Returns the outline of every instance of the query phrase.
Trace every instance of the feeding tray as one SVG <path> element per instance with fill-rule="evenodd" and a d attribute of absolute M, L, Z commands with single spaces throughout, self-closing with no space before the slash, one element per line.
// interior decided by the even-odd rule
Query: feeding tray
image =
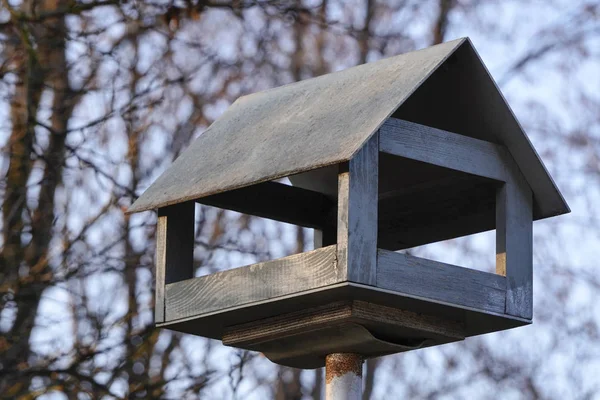
<path fill-rule="evenodd" d="M 260 351 L 276 363 L 303 368 L 324 366 L 326 354 L 349 351 L 367 358 L 431 346 L 532 323 L 532 221 L 570 212 L 567 205 L 468 39 L 460 40 L 242 97 L 203 133 L 129 209 L 129 213 L 158 209 L 155 318 L 157 326 L 220 340 L 228 345 Z M 200 277 L 193 277 L 194 209 L 196 202 L 315 229 L 315 250 Z M 496 229 L 496 273 L 488 273 L 398 253 L 402 249 L 490 230 Z M 292 186 L 274 181 L 289 176 Z"/>

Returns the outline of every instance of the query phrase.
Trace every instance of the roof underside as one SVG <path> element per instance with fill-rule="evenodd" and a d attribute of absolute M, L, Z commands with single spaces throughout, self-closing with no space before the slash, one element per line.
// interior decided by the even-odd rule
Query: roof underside
<path fill-rule="evenodd" d="M 145 211 L 311 170 L 349 160 L 390 115 L 395 117 L 506 145 L 533 189 L 536 219 L 569 212 L 568 207 L 472 46 L 468 39 L 459 39 L 447 43 L 250 95 L 241 97 L 190 146 L 140 197 L 127 212 Z"/>

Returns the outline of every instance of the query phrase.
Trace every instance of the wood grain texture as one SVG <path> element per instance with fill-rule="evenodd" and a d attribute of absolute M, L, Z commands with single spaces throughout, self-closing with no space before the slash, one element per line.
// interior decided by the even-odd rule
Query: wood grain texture
<path fill-rule="evenodd" d="M 406 328 L 421 332 L 428 338 L 433 337 L 443 337 L 463 340 L 465 336 L 465 328 L 462 322 L 446 318 L 418 313 L 408 310 L 404 310 L 388 306 L 360 301 L 353 301 L 353 315 L 355 322 L 369 326 L 374 332 L 378 332 L 376 326 L 385 325 L 393 326 L 396 328 Z M 379 333 L 378 336 L 385 336 Z"/>
<path fill-rule="evenodd" d="M 472 44 L 468 40 L 422 85 L 411 96 L 395 113 L 394 117 L 484 140 L 506 146 L 521 169 L 534 193 L 534 220 L 570 212 L 568 207 L 532 145 Z"/>
<path fill-rule="evenodd" d="M 325 247 L 331 245 L 336 244 L 337 229 L 334 224 L 334 227 L 326 227 L 320 230 L 316 229 L 315 228 L 314 233 L 313 244 L 315 249 L 318 248 Z"/>
<path fill-rule="evenodd" d="M 446 168 L 501 181 L 506 181 L 507 175 L 505 164 L 508 152 L 504 146 L 458 134 L 390 117 L 380 128 L 380 150 L 386 153 L 432 164 Z"/>
<path fill-rule="evenodd" d="M 519 164 L 535 195 L 535 220 L 568 212 L 568 207 L 469 40 L 463 38 L 436 46 L 325 75 L 240 98 L 183 153 L 130 208 L 128 212 L 144 211 L 223 192 L 348 161 L 368 138 L 372 136 L 390 115 L 507 146 Z"/>
<path fill-rule="evenodd" d="M 376 267 L 377 249 L 378 178 L 379 135 L 375 134 L 348 163 L 348 171 L 339 173 L 338 198 L 338 216 L 337 235 L 338 261 L 341 268 L 347 270 L 347 279 L 350 281 L 375 286 L 377 277 Z"/>
<path fill-rule="evenodd" d="M 264 262 L 175 283 L 166 286 L 166 319 L 170 321 L 201 315 L 217 311 L 224 311 L 229 308 L 266 300 L 341 282 L 344 278 L 336 263 L 336 246 L 329 246 L 323 248 L 290 256 L 276 260 Z"/>
<path fill-rule="evenodd" d="M 443 62 L 451 54 L 464 43 L 466 39 L 459 39 L 444 44 L 309 79 L 239 98 L 202 134 L 180 156 L 136 201 L 130 208 L 129 212 L 137 212 L 210 195 L 348 161 L 377 130 L 383 121 L 393 113 Z"/>
<path fill-rule="evenodd" d="M 464 339 L 465 331 L 463 322 L 452 319 L 421 314 L 396 308 L 360 301 L 339 301 L 319 306 L 226 328 L 223 337 L 223 344 L 262 352 L 273 361 L 299 367 L 314 368 L 324 355 L 340 351 L 360 351 L 361 356 L 368 358 Z"/>
<path fill-rule="evenodd" d="M 247 214 L 311 228 L 319 228 L 332 225 L 335 218 L 335 202 L 321 193 L 275 182 L 266 182 L 198 199 L 199 203 L 235 211 Z"/>
<path fill-rule="evenodd" d="M 532 319 L 533 313 L 533 240 L 532 227 L 533 215 L 532 193 L 530 188 L 518 168 L 513 165 L 509 181 L 498 190 L 496 202 L 496 270 L 497 274 L 506 276 L 507 291 L 505 313 L 528 319 Z"/>
<path fill-rule="evenodd" d="M 274 318 L 294 312 L 301 312 L 310 308 L 324 306 L 341 301 L 362 301 L 430 316 L 447 320 L 456 321 L 464 326 L 466 336 L 472 336 L 531 324 L 530 320 L 500 313 L 490 312 L 433 300 L 392 290 L 354 283 L 346 281 L 310 290 L 230 308 L 201 315 L 193 316 L 175 321 L 159 324 L 160 327 L 221 340 L 225 332 L 232 327 L 270 318 Z M 377 326 L 377 334 L 384 338 L 399 335 L 399 329 L 395 328 L 388 332 L 383 331 L 381 326 Z"/>
<path fill-rule="evenodd" d="M 377 287 L 398 292 L 489 312 L 504 313 L 505 307 L 506 277 L 433 261 L 380 249 L 378 253 L 377 280 Z"/>
<path fill-rule="evenodd" d="M 496 181 L 465 174 L 459 177 L 449 177 L 442 180 L 435 180 L 422 185 L 416 185 L 380 195 L 378 215 L 378 247 L 388 250 L 398 250 L 493 229 L 495 228 L 495 201 L 497 189 L 500 183 Z M 411 173 L 418 174 L 418 170 L 412 170 Z"/>
<path fill-rule="evenodd" d="M 187 202 L 159 209 L 156 236 L 156 261 L 155 284 L 155 323 L 165 322 L 165 285 L 171 283 L 191 278 L 193 274 L 194 219 L 195 203 Z"/>
<path fill-rule="evenodd" d="M 381 335 L 381 327 L 385 326 L 389 332 L 391 327 L 396 330 L 396 336 L 395 341 L 400 341 L 402 336 L 406 337 L 443 338 L 465 339 L 464 325 L 458 321 L 422 314 L 387 306 L 360 301 L 341 301 L 302 310 L 227 328 L 223 335 L 223 345 L 247 347 L 289 336 L 298 335 L 339 323 L 350 322 L 365 326 L 376 336 L 389 337 L 388 333 Z"/>

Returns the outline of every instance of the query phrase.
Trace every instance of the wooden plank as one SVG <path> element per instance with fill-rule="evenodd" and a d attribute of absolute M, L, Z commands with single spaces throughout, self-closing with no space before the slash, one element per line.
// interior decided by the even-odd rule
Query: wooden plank
<path fill-rule="evenodd" d="M 417 185 L 380 195 L 378 217 L 378 247 L 388 250 L 398 250 L 493 229 L 495 228 L 495 204 L 496 192 L 500 182 L 485 178 L 462 174 L 462 177 L 455 177 L 434 181 L 433 184 Z"/>
<path fill-rule="evenodd" d="M 322 229 L 315 229 L 314 232 L 313 244 L 315 249 L 328 246 L 336 243 L 336 239 L 337 229 L 334 227 L 326 227 Z"/>
<path fill-rule="evenodd" d="M 349 160 L 387 117 L 403 103 L 414 91 L 466 39 L 460 39 L 433 47 L 326 75 L 239 98 L 201 135 L 178 158 L 130 208 L 131 212 L 143 211 L 186 200 L 190 200 L 335 164 Z"/>
<path fill-rule="evenodd" d="M 507 151 L 504 146 L 458 134 L 394 118 L 388 118 L 380 128 L 380 150 L 386 153 L 432 164 L 462 172 L 502 181 L 506 181 L 507 175 L 505 166 Z"/>
<path fill-rule="evenodd" d="M 511 153 L 533 190 L 535 199 L 534 216 L 535 220 L 570 212 L 568 207 L 532 145 L 488 71 L 471 43 L 468 41 L 459 48 L 448 61 L 429 78 L 399 109 L 394 116 L 400 118 L 485 140 L 496 143 L 502 143 Z"/>
<path fill-rule="evenodd" d="M 506 276 L 507 289 L 505 310 L 507 314 L 532 320 L 533 312 L 533 256 L 532 252 L 533 240 L 532 228 L 533 214 L 533 202 L 531 189 L 518 169 L 514 167 L 510 169 L 511 177 L 508 182 L 498 190 L 496 202 L 496 270 L 497 274 Z"/>
<path fill-rule="evenodd" d="M 156 247 L 155 298 L 155 323 L 165 322 L 165 284 L 181 281 L 193 277 L 193 262 L 194 228 L 195 206 L 194 202 L 187 202 L 159 209 L 156 236 Z"/>
<path fill-rule="evenodd" d="M 435 316 L 445 319 L 458 321 L 465 324 L 465 336 L 470 336 L 492 332 L 529 324 L 530 320 L 508 315 L 503 312 L 495 313 L 433 300 L 386 289 L 344 281 L 342 282 L 284 296 L 216 311 L 201 315 L 192 316 L 172 322 L 157 324 L 160 327 L 211 338 L 221 340 L 225 331 L 229 327 L 299 311 L 340 301 L 357 300 L 411 311 L 420 314 Z"/>
<path fill-rule="evenodd" d="M 332 224 L 335 217 L 335 202 L 321 193 L 275 182 L 266 182 L 198 199 L 199 203 L 235 211 L 247 214 L 307 227 L 318 228 Z"/>
<path fill-rule="evenodd" d="M 340 173 L 338 179 L 338 218 L 337 233 L 338 261 L 341 268 L 347 270 L 347 277 L 349 281 L 375 286 L 377 277 L 376 267 L 377 249 L 378 178 L 378 158 L 379 152 L 378 133 L 370 139 L 348 164 L 348 171 Z"/>
<path fill-rule="evenodd" d="M 283 362 L 288 365 L 307 368 L 314 367 L 325 354 L 348 351 L 357 352 L 366 358 L 370 358 L 464 339 L 465 331 L 463 322 L 443 317 L 435 317 L 391 307 L 359 301 L 339 301 L 312 308 L 309 307 L 301 310 L 226 328 L 222 340 L 225 345 L 260 351 L 275 362 Z"/>
<path fill-rule="evenodd" d="M 425 336 L 429 338 L 445 338 L 464 339 L 465 335 L 463 322 L 422 314 L 391 307 L 360 301 L 340 301 L 313 308 L 309 308 L 269 318 L 229 327 L 224 332 L 222 341 L 224 345 L 243 347 L 247 347 L 289 336 L 301 334 L 311 331 L 318 330 L 331 325 L 347 322 L 355 323 L 368 327 L 377 336 L 378 331 L 386 331 L 385 336 L 389 336 L 389 331 L 393 332 L 397 342 L 403 337 L 412 337 Z"/>
<path fill-rule="evenodd" d="M 506 277 L 433 261 L 380 249 L 378 253 L 377 278 L 377 287 L 397 292 L 472 308 L 488 312 L 504 313 L 505 305 Z"/>
<path fill-rule="evenodd" d="M 166 320 L 171 321 L 201 315 L 216 311 L 224 311 L 229 308 L 266 300 L 341 282 L 343 278 L 341 271 L 337 268 L 336 257 L 336 246 L 329 246 L 323 248 L 290 256 L 276 260 L 264 262 L 175 283 L 166 285 Z"/>

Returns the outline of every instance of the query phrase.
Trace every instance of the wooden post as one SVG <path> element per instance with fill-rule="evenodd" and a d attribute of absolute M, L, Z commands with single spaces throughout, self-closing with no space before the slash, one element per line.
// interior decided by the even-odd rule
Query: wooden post
<path fill-rule="evenodd" d="M 379 133 L 376 133 L 347 164 L 347 169 L 342 168 L 338 176 L 338 216 L 337 231 L 338 263 L 347 273 L 347 280 L 367 285 L 376 286 L 377 270 L 377 243 L 378 187 Z"/>
<path fill-rule="evenodd" d="M 496 200 L 496 273 L 506 276 L 506 294 L 505 313 L 511 315 L 532 320 L 533 306 L 533 290 L 532 219 L 532 191 L 518 169 L 513 167 L 510 172 L 510 179 L 498 190 Z"/>
<path fill-rule="evenodd" d="M 195 202 L 186 202 L 159 209 L 156 237 L 156 249 L 155 316 L 155 323 L 165 322 L 165 288 L 166 284 L 193 278 L 194 219 L 195 215 Z"/>
<path fill-rule="evenodd" d="M 362 397 L 362 367 L 363 361 L 362 357 L 356 354 L 348 353 L 335 353 L 326 356 L 326 400 L 360 400 Z"/>

